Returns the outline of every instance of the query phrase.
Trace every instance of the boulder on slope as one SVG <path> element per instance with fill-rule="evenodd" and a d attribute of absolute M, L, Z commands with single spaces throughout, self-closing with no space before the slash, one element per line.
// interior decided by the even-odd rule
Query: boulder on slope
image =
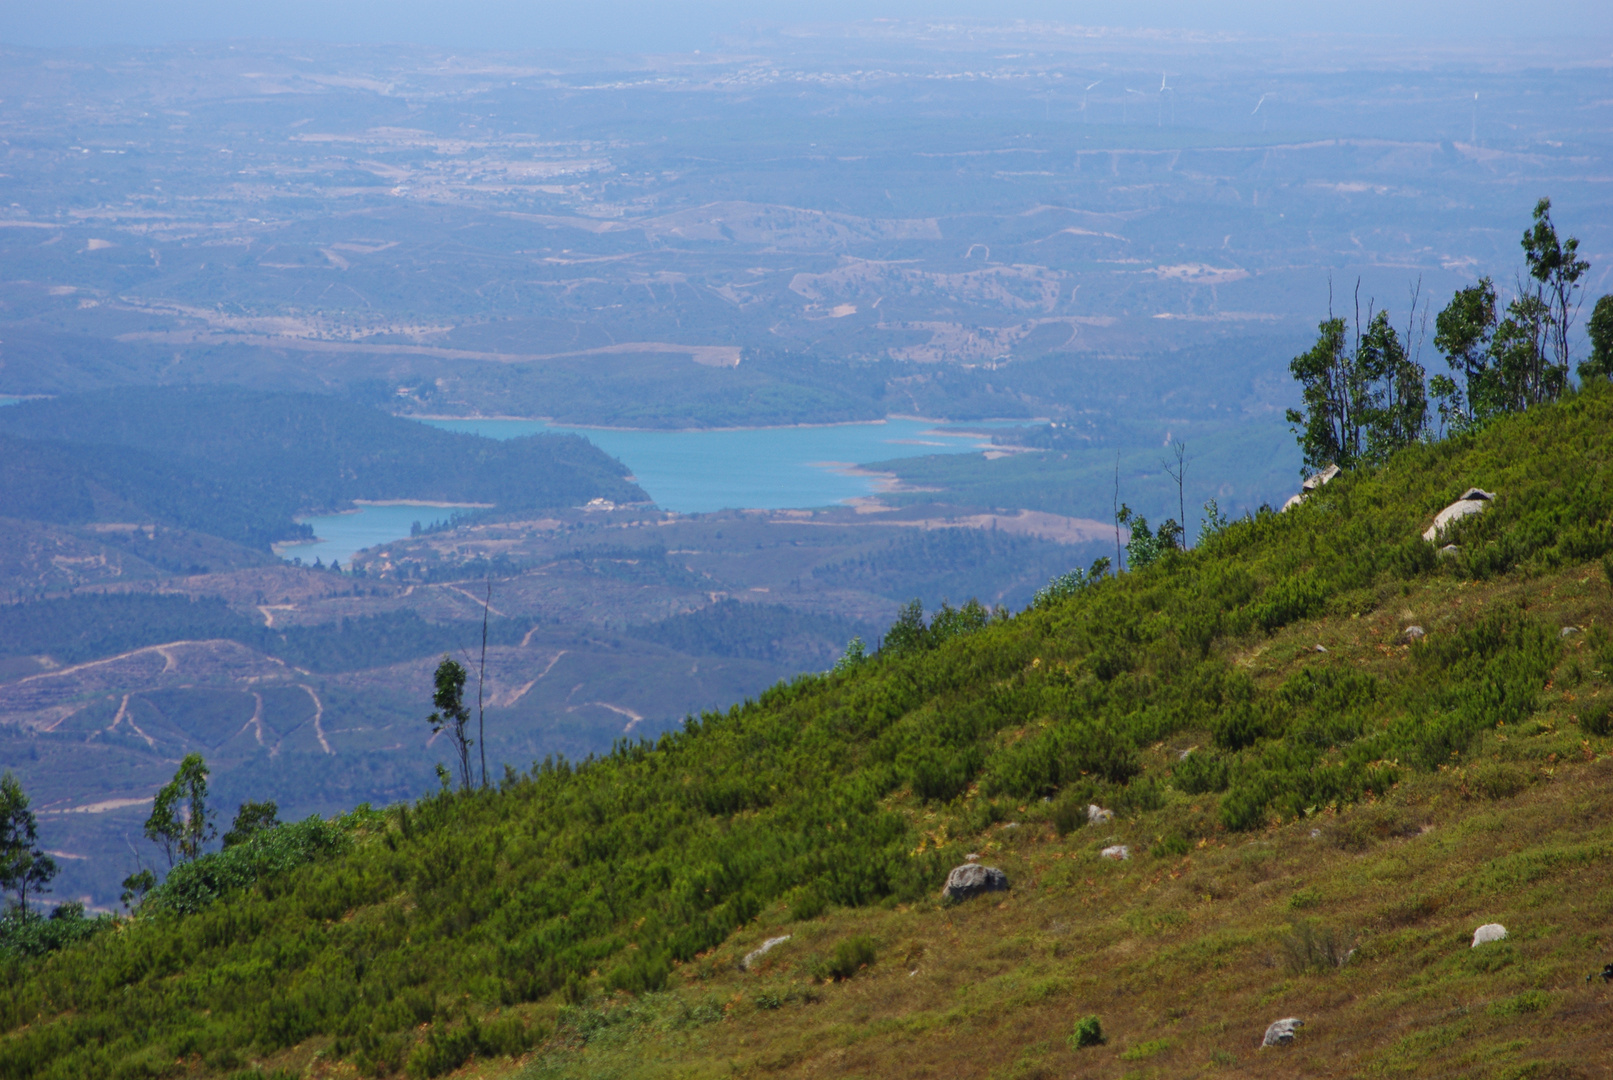
<path fill-rule="evenodd" d="M 1425 541 L 1436 542 L 1443 532 L 1455 522 L 1471 515 L 1483 512 L 1492 500 L 1496 498 L 1495 494 L 1472 486 L 1460 498 L 1441 511 L 1436 517 L 1432 525 L 1422 535 Z"/>
<path fill-rule="evenodd" d="M 1009 890 L 1008 876 L 999 868 L 983 866 L 975 863 L 967 863 L 954 868 L 949 874 L 942 892 L 943 897 L 955 900 L 963 900 L 988 892 Z"/>
<path fill-rule="evenodd" d="M 1288 1045 L 1293 1043 L 1299 1029 L 1304 1025 L 1304 1021 L 1298 1018 L 1286 1018 L 1275 1021 L 1268 1026 L 1261 1044 L 1262 1048 L 1281 1045 Z"/>

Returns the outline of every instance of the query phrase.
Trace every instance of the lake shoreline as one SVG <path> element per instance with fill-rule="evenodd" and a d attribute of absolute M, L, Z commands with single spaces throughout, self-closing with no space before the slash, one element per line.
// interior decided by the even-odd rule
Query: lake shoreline
<path fill-rule="evenodd" d="M 742 425 L 718 427 L 638 427 L 567 422 L 539 416 L 416 414 L 395 413 L 396 418 L 425 423 L 438 422 L 483 422 L 488 421 L 538 423 L 569 430 L 590 430 L 632 433 L 694 434 L 699 433 L 781 431 L 879 425 L 895 422 L 914 422 L 961 429 L 960 434 L 970 433 L 968 425 L 1008 425 L 1025 426 L 1048 423 L 1050 418 L 981 418 L 964 421 L 904 414 L 891 414 L 879 419 L 769 425 Z"/>

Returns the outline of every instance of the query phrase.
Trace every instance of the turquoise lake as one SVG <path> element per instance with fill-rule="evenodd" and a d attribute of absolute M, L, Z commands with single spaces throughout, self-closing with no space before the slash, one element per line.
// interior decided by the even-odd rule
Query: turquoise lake
<path fill-rule="evenodd" d="M 658 507 L 683 514 L 738 508 L 773 509 L 822 507 L 876 492 L 878 479 L 846 472 L 851 467 L 888 459 L 979 450 L 989 443 L 983 436 L 921 420 L 893 419 L 878 423 L 779 428 L 676 431 L 629 430 L 571 427 L 526 420 L 425 420 L 440 428 L 502 439 L 545 432 L 578 433 L 624 463 Z"/>
<path fill-rule="evenodd" d="M 824 507 L 877 492 L 879 479 L 850 472 L 854 466 L 899 458 L 946 453 L 977 452 L 990 444 L 979 430 L 1012 424 L 969 424 L 970 431 L 925 420 L 891 419 L 876 423 L 779 428 L 678 431 L 652 431 L 577 427 L 514 419 L 436 419 L 422 421 L 443 429 L 502 439 L 547 432 L 579 434 L 621 461 L 660 508 L 685 514 L 736 508 L 777 509 Z M 453 507 L 366 505 L 354 512 L 299 519 L 312 526 L 319 541 L 280 548 L 283 557 L 346 564 L 359 549 L 409 536 L 413 522 L 424 524 L 451 516 Z"/>

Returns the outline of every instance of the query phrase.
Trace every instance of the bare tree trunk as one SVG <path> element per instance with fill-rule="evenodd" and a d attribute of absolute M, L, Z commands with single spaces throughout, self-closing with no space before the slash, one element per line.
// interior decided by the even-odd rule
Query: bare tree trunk
<path fill-rule="evenodd" d="M 484 599 L 484 618 L 482 630 L 482 642 L 478 682 L 478 742 L 480 747 L 481 769 L 481 785 L 484 790 L 487 786 L 487 767 L 486 763 L 483 691 L 488 630 L 488 612 L 490 607 L 491 585 L 489 580 L 486 584 L 486 595 Z"/>
<path fill-rule="evenodd" d="M 1179 524 L 1182 530 L 1182 546 L 1185 551 L 1187 544 L 1187 539 L 1185 515 L 1185 491 L 1184 487 L 1186 454 L 1185 441 L 1175 440 L 1171 446 L 1176 460 L 1174 469 L 1168 460 L 1163 463 L 1168 475 L 1178 483 L 1179 503 Z"/>
<path fill-rule="evenodd" d="M 1119 472 L 1120 456 L 1117 452 L 1114 480 L 1114 493 L 1113 516 L 1115 524 L 1116 557 L 1115 568 L 1116 577 L 1120 573 L 1123 566 L 1120 536 L 1118 491 L 1119 487 Z"/>

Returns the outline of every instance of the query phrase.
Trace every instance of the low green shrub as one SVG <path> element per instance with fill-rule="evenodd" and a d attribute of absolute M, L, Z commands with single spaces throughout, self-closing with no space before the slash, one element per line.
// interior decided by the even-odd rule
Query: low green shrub
<path fill-rule="evenodd" d="M 1176 764 L 1172 774 L 1172 783 L 1185 794 L 1193 795 L 1224 792 L 1230 783 L 1230 760 L 1226 755 L 1213 751 L 1195 750 Z"/>
<path fill-rule="evenodd" d="M 859 935 L 839 941 L 830 957 L 818 964 L 814 973 L 819 979 L 840 981 L 851 978 L 864 968 L 873 965 L 877 958 L 876 941 L 869 936 Z"/>
<path fill-rule="evenodd" d="M 1058 836 L 1062 838 L 1087 825 L 1087 806 L 1079 799 L 1066 796 L 1054 803 L 1050 817 Z"/>
<path fill-rule="evenodd" d="M 453 1071 L 474 1057 L 517 1056 L 548 1036 L 548 1029 L 526 1026 L 518 1017 L 508 1017 L 483 1024 L 472 1018 L 451 1029 L 433 1028 L 409 1055 L 406 1071 L 411 1080 L 427 1080 Z"/>
<path fill-rule="evenodd" d="M 1078 1021 L 1073 1032 L 1068 1039 L 1069 1044 L 1072 1049 L 1080 1049 L 1100 1045 L 1106 1042 L 1099 1018 L 1095 1015 L 1087 1015 Z"/>
<path fill-rule="evenodd" d="M 1308 922 L 1301 922 L 1279 938 L 1279 945 L 1286 968 L 1293 973 L 1325 973 L 1335 971 L 1342 967 L 1354 950 L 1347 935 L 1332 928 L 1320 928 Z"/>
<path fill-rule="evenodd" d="M 1580 714 L 1579 719 L 1581 730 L 1587 734 L 1597 736 L 1606 736 L 1613 733 L 1613 703 L 1593 704 Z"/>

